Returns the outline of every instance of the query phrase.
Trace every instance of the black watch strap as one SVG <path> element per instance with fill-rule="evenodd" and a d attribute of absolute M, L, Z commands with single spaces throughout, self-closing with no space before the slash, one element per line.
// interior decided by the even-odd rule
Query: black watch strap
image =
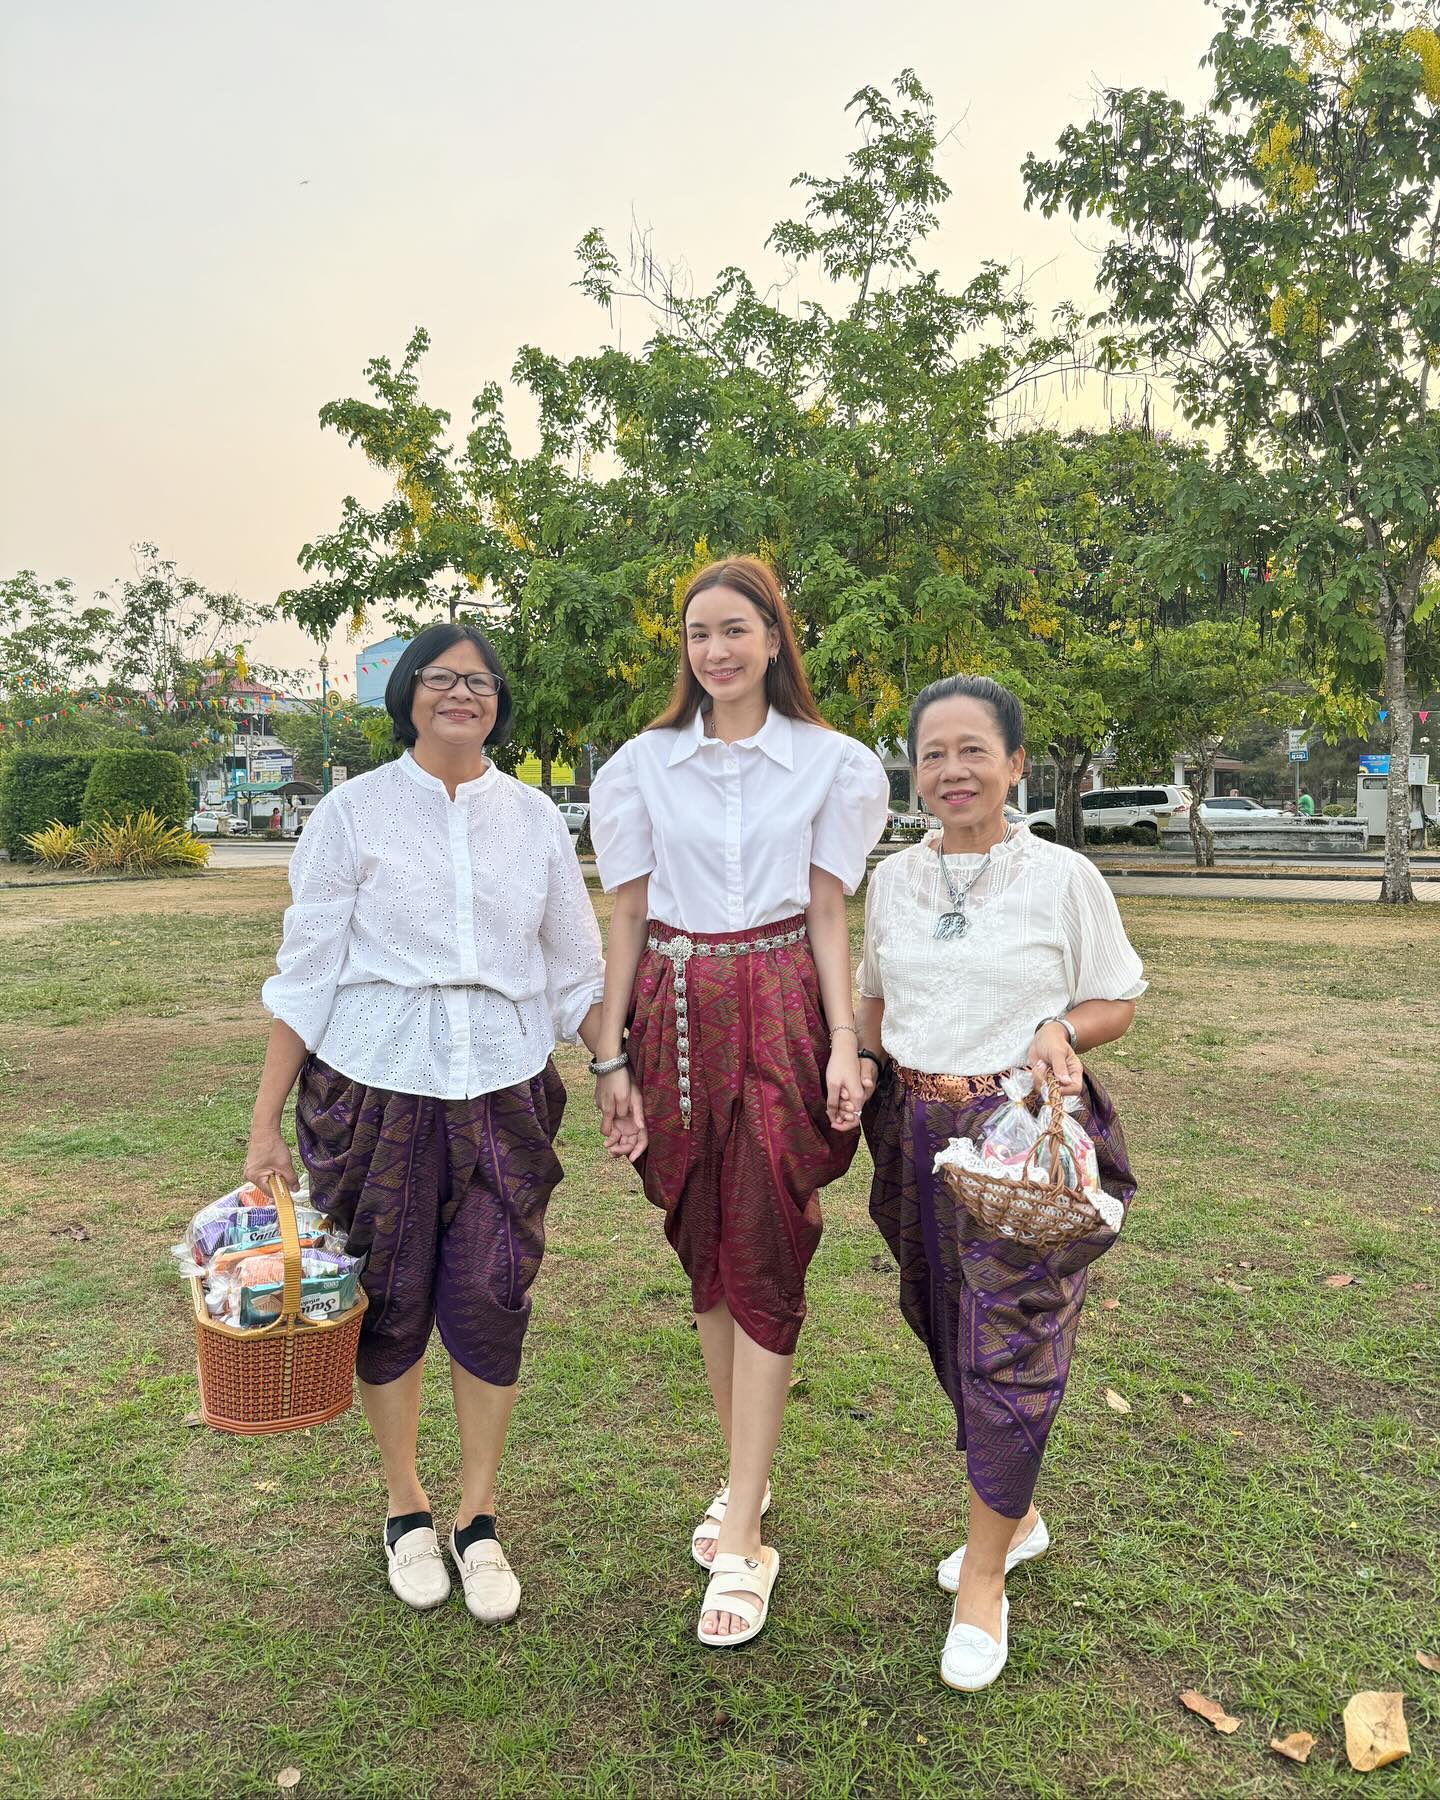
<path fill-rule="evenodd" d="M 883 1067 L 881 1059 L 877 1053 L 867 1048 L 861 1048 L 858 1052 L 858 1057 L 872 1061 L 878 1069 Z"/>

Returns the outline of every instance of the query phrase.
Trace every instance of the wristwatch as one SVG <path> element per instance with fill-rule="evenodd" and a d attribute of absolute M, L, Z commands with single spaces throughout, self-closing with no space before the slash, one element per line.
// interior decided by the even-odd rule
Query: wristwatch
<path fill-rule="evenodd" d="M 1036 1034 L 1046 1025 L 1052 1023 L 1058 1024 L 1066 1034 L 1071 1050 L 1075 1052 L 1078 1048 L 1077 1034 L 1073 1025 L 1064 1015 L 1054 1015 L 1041 1020 L 1034 1029 Z"/>

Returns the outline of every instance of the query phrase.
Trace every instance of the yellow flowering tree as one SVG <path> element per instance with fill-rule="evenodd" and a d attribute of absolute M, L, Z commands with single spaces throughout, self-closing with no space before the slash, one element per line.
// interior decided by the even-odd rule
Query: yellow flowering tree
<path fill-rule="evenodd" d="M 1091 123 L 1066 130 L 1053 158 L 1029 157 L 1024 172 L 1030 204 L 1103 218 L 1113 229 L 1098 266 L 1111 329 L 1103 351 L 1110 364 L 1166 371 L 1189 419 L 1217 438 L 1242 534 L 1266 540 L 1284 577 L 1273 597 L 1305 625 L 1312 663 L 1370 697 L 1391 749 L 1384 902 L 1411 902 L 1407 776 L 1415 695 L 1433 676 L 1440 645 L 1427 583 L 1440 527 L 1440 424 L 1434 392 L 1440 355 L 1440 40 L 1426 19 L 1388 0 L 1226 0 L 1208 59 L 1215 86 L 1210 106 L 1193 115 L 1164 92 L 1107 90 Z M 1214 538 L 1218 521 L 1196 513 L 1198 539 Z"/>

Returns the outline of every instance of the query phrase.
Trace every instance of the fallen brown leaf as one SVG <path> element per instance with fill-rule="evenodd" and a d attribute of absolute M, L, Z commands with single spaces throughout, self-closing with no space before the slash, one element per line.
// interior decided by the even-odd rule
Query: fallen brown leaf
<path fill-rule="evenodd" d="M 284 1790 L 294 1789 L 299 1783 L 301 1778 L 301 1771 L 293 1766 L 287 1766 L 280 1771 L 276 1778 L 276 1786 Z"/>
<path fill-rule="evenodd" d="M 69 1224 L 51 1228 L 48 1235 L 67 1238 L 75 1242 L 84 1242 L 89 1241 L 91 1235 L 86 1227 L 81 1224 Z"/>
<path fill-rule="evenodd" d="M 1191 1396 L 1181 1391 L 1179 1395 L 1180 1404 L 1184 1407 L 1193 1407 L 1197 1404 Z"/>
<path fill-rule="evenodd" d="M 1306 1762 L 1316 1741 L 1312 1734 L 1302 1731 L 1289 1734 L 1285 1739 L 1272 1738 L 1269 1746 L 1271 1750 L 1292 1761 L 1302 1764 Z"/>
<path fill-rule="evenodd" d="M 1408 1755 L 1410 1747 L 1403 1711 L 1404 1696 L 1397 1692 L 1362 1691 L 1352 1696 L 1344 1708 L 1346 1755 L 1352 1767 L 1363 1772 L 1386 1766 Z"/>
<path fill-rule="evenodd" d="M 1099 1303 L 1101 1310 L 1113 1310 L 1118 1309 L 1120 1305 L 1120 1301 L 1115 1298 L 1106 1298 Z"/>
<path fill-rule="evenodd" d="M 1106 1387 L 1103 1391 L 1103 1395 L 1106 1405 L 1115 1412 L 1129 1415 L 1133 1410 L 1131 1404 L 1113 1389 Z"/>
<path fill-rule="evenodd" d="M 1417 1650 L 1415 1654 L 1417 1663 L 1422 1667 L 1432 1672 L 1440 1673 L 1440 1657 L 1422 1650 Z"/>
<path fill-rule="evenodd" d="M 876 1254 L 871 1257 L 869 1266 L 874 1272 L 884 1273 L 893 1270 L 896 1266 L 892 1259 L 888 1255 Z"/>
<path fill-rule="evenodd" d="M 1216 1731 L 1228 1735 L 1233 1733 L 1238 1729 L 1240 1721 L 1226 1713 L 1218 1703 L 1194 1690 L 1185 1690 L 1178 1696 L 1182 1705 L 1207 1720 Z"/>
<path fill-rule="evenodd" d="M 1355 1278 L 1351 1273 L 1336 1273 L 1324 1278 L 1323 1285 L 1332 1288 L 1341 1288 L 1352 1284 Z"/>
<path fill-rule="evenodd" d="M 183 1416 L 181 1423 L 186 1429 L 196 1429 L 203 1425 L 202 1416 L 197 1412 L 190 1412 Z"/>

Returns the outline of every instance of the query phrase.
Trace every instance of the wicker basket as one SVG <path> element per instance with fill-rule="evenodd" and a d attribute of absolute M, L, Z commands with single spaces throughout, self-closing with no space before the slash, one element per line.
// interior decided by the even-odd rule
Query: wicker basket
<path fill-rule="evenodd" d="M 355 1305 L 336 1318 L 312 1321 L 301 1316 L 301 1257 L 293 1200 L 285 1183 L 275 1176 L 269 1185 L 278 1216 L 285 1270 L 280 1316 L 268 1326 L 244 1329 L 208 1317 L 201 1277 L 192 1278 L 201 1415 L 206 1424 L 222 1432 L 247 1435 L 269 1434 L 315 1426 L 344 1413 L 352 1404 L 356 1352 L 367 1300 L 362 1287 Z"/>
<path fill-rule="evenodd" d="M 1048 1125 L 1027 1156 L 1020 1180 L 1008 1180 L 948 1165 L 941 1172 L 956 1197 L 977 1222 L 1002 1236 L 1039 1250 L 1053 1250 L 1087 1236 L 1105 1224 L 1084 1192 L 1064 1184 L 1057 1173 L 1043 1180 L 1032 1166 L 1046 1145 L 1050 1147 L 1049 1168 L 1057 1172 L 1063 1168 L 1064 1100 L 1057 1083 L 1051 1078 L 1046 1081 L 1045 1101 L 1049 1109 Z"/>

